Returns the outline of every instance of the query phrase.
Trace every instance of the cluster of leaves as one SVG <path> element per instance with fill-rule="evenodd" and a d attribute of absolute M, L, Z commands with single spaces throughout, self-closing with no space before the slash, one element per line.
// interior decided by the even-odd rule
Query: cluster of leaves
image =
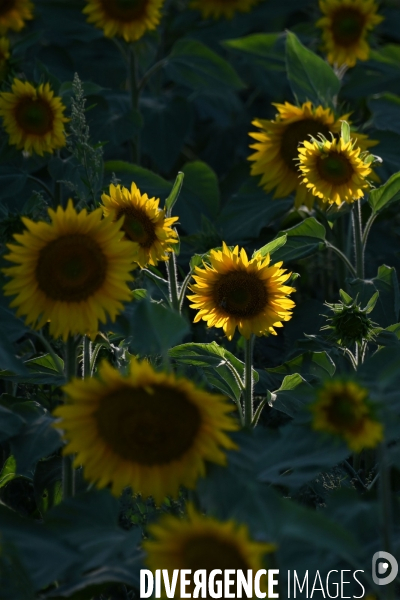
<path fill-rule="evenodd" d="M 332 307 L 337 305 L 341 287 L 345 306 L 366 307 L 375 332 L 361 339 L 364 362 L 357 375 L 379 407 L 392 474 L 392 503 L 396 510 L 399 500 L 400 374 L 400 292 L 397 278 L 400 186 L 400 97 L 396 95 L 400 68 L 400 11 L 383 2 L 380 46 L 366 61 L 351 69 L 341 81 L 319 54 L 309 49 L 318 37 L 307 1 L 262 2 L 247 14 L 239 14 L 231 21 L 204 21 L 180 2 L 171 2 L 159 29 L 136 43 L 141 91 L 139 105 L 133 109 L 126 84 L 126 66 L 122 49 L 85 21 L 79 0 L 35 0 L 35 20 L 14 39 L 12 71 L 1 86 L 7 90 L 13 75 L 24 74 L 30 81 L 48 81 L 70 110 L 69 144 L 55 156 L 28 157 L 10 147 L 5 134 L 0 144 L 0 249 L 21 229 L 20 215 L 45 219 L 47 205 L 65 204 L 70 194 L 82 205 L 95 206 L 111 178 L 129 186 L 133 180 L 147 195 L 168 198 L 177 170 L 184 172 L 184 184 L 173 212 L 179 216 L 180 250 L 177 262 L 182 279 L 201 262 L 202 255 L 223 242 L 245 245 L 248 250 L 259 249 L 298 272 L 295 315 L 276 338 L 257 339 L 255 350 L 255 394 L 260 410 L 257 430 L 236 434 L 240 452 L 231 452 L 227 467 L 213 467 L 192 494 L 199 507 L 223 519 L 233 518 L 248 525 L 254 537 L 275 542 L 281 570 L 363 569 L 365 588 L 377 591 L 370 577 L 370 558 L 380 547 L 378 528 L 380 511 L 374 462 L 355 469 L 345 443 L 313 432 L 306 406 L 318 385 L 330 377 L 355 373 L 344 349 L 349 339 L 320 332 Z M 31 332 L 9 307 L 9 300 L 0 294 L 0 589 L 3 600 L 125 598 L 138 594 L 140 568 L 144 565 L 140 545 L 147 526 L 163 512 L 183 513 L 185 497 L 157 508 L 152 501 L 125 493 L 119 502 L 106 491 L 89 490 L 81 477 L 76 498 L 61 500 L 61 439 L 52 426 L 50 412 L 60 401 L 63 378 L 51 352 L 46 329 L 41 336 Z M 359 126 L 368 123 L 370 137 L 379 141 L 376 151 L 384 160 L 378 174 L 384 184 L 372 191 L 362 208 L 364 220 L 374 219 L 366 250 L 366 279 L 349 276 L 331 246 L 343 246 L 349 222 L 348 208 L 327 213 L 293 208 L 293 199 L 273 200 L 249 174 L 248 153 L 250 123 L 254 117 L 273 118 L 272 102 L 296 101 L 333 106 L 334 98 Z M 136 299 L 117 320 L 111 336 L 106 326 L 97 342 L 92 367 L 100 354 L 123 369 L 130 353 L 156 362 L 167 355 L 176 368 L 210 389 L 218 389 L 238 404 L 241 392 L 233 371 L 244 377 L 243 342 L 238 336 L 228 343 L 218 331 L 191 324 L 193 313 L 185 302 L 181 315 L 169 306 L 168 281 L 162 267 L 136 274 Z M 400 552 L 400 511 L 393 510 L 393 554 Z M 138 155 L 132 163 L 132 139 Z M 61 355 L 61 347 L 53 343 L 53 352 Z"/>

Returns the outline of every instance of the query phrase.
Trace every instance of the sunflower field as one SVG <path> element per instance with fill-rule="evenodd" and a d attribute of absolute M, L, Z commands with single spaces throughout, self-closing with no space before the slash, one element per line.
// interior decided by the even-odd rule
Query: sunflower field
<path fill-rule="evenodd" d="M 176 591 L 167 587 L 175 570 L 218 572 L 252 571 L 264 574 L 247 597 L 392 600 L 400 599 L 400 297 L 397 271 L 400 267 L 400 0 L 0 0 L 0 600 L 130 600 L 151 595 L 142 589 L 142 572 L 164 574 L 162 597 L 239 597 L 239 574 L 229 581 L 236 591 L 219 596 L 178 574 Z"/>

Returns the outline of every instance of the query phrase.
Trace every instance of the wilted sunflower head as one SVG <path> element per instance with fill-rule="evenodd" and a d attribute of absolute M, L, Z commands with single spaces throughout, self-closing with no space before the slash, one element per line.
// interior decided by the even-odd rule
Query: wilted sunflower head
<path fill-rule="evenodd" d="M 156 29 L 161 19 L 161 9 L 165 0 L 86 0 L 86 5 L 83 11 L 87 16 L 88 22 L 93 24 L 98 28 L 103 29 L 105 36 L 111 38 L 118 36 L 123 38 L 127 42 L 132 42 L 138 40 L 148 31 Z"/>
<path fill-rule="evenodd" d="M 33 19 L 33 12 L 34 4 L 29 0 L 0 0 L 0 34 L 5 34 L 8 30 L 19 31 L 25 27 L 27 21 Z"/>
<path fill-rule="evenodd" d="M 352 451 L 359 452 L 364 448 L 374 448 L 383 438 L 383 426 L 376 416 L 376 409 L 369 397 L 369 391 L 353 380 L 333 379 L 325 382 L 316 392 L 316 400 L 309 406 L 313 416 L 312 427 L 316 430 L 336 435 L 343 439 Z"/>
<path fill-rule="evenodd" d="M 270 255 L 263 256 L 258 252 L 249 260 L 245 251 L 237 246 L 232 250 L 224 242 L 221 250 L 210 250 L 209 263 L 204 263 L 203 267 L 195 267 L 194 283 L 188 287 L 195 293 L 187 297 L 192 301 L 191 307 L 198 311 L 194 321 L 206 320 L 208 327 L 221 327 L 229 339 L 232 339 L 236 329 L 248 340 L 252 334 L 259 336 L 271 334 L 276 335 L 275 327 L 283 327 L 282 321 L 291 320 L 294 303 L 288 296 L 295 289 L 284 284 L 292 275 L 281 268 L 282 262 L 270 266 Z"/>
<path fill-rule="evenodd" d="M 192 0 L 188 6 L 191 8 L 200 10 L 204 19 L 210 18 L 217 19 L 221 18 L 232 19 L 237 12 L 242 12 L 240 13 L 248 12 L 258 3 L 263 0 Z"/>
<path fill-rule="evenodd" d="M 377 14 L 378 6 L 374 0 L 319 0 L 319 6 L 324 16 L 317 21 L 316 25 L 322 29 L 323 46 L 329 62 L 334 65 L 353 67 L 357 60 L 368 60 L 370 49 L 367 38 L 368 33 L 383 20 L 383 17 Z"/>
<path fill-rule="evenodd" d="M 295 191 L 295 207 L 305 205 L 311 209 L 316 199 L 315 195 L 301 183 L 298 161 L 299 146 L 311 137 L 316 138 L 321 134 L 330 140 L 332 134 L 337 138 L 340 134 L 342 121 L 349 119 L 349 113 L 336 118 L 331 108 L 320 106 L 315 106 L 310 102 L 305 102 L 299 107 L 287 102 L 283 104 L 275 104 L 278 112 L 274 120 L 256 119 L 253 123 L 260 131 L 248 134 L 258 142 L 250 146 L 255 152 L 247 159 L 252 161 L 251 174 L 255 176 L 261 175 L 260 185 L 268 192 L 274 190 L 274 198 L 285 198 Z M 368 139 L 367 135 L 356 133 L 360 149 L 365 150 L 378 142 Z"/>
<path fill-rule="evenodd" d="M 169 259 L 169 253 L 173 251 L 173 245 L 178 243 L 178 236 L 176 232 L 171 226 L 178 221 L 178 217 L 167 217 L 165 211 L 159 208 L 160 199 L 148 198 L 147 194 L 142 194 L 133 182 L 130 190 L 120 186 L 110 185 L 109 194 L 102 195 L 105 217 L 112 214 L 115 221 L 124 216 L 122 228 L 125 232 L 126 238 L 131 241 L 135 260 L 142 268 L 149 264 L 155 266 L 158 261 L 164 261 Z"/>
<path fill-rule="evenodd" d="M 318 139 L 313 138 L 309 141 L 304 141 L 303 146 L 298 149 L 299 155 L 299 165 L 301 182 L 311 191 L 313 195 L 321 199 L 324 203 L 341 205 L 344 201 L 350 204 L 364 196 L 365 190 L 369 189 L 370 185 L 367 178 L 372 172 L 371 166 L 376 158 L 366 151 L 362 152 L 361 148 L 357 143 L 357 139 L 350 139 L 350 130 L 347 123 L 343 121 L 341 136 L 337 138 L 333 138 L 329 141 L 321 134 Z"/>
<path fill-rule="evenodd" d="M 66 144 L 64 125 L 68 120 L 64 115 L 65 108 L 60 97 L 55 96 L 48 83 L 36 87 L 29 83 L 14 78 L 11 92 L 0 92 L 0 115 L 3 120 L 4 127 L 9 136 L 9 144 L 30 153 L 34 152 L 42 157 L 45 152 L 52 153 Z"/>
<path fill-rule="evenodd" d="M 263 568 L 263 560 L 266 555 L 273 553 L 276 549 L 275 544 L 258 542 L 251 539 L 247 526 L 231 521 L 222 522 L 209 516 L 199 514 L 190 503 L 187 507 L 187 515 L 183 519 L 170 515 L 166 515 L 158 522 L 148 527 L 151 538 L 143 543 L 143 547 L 146 553 L 145 561 L 149 569 L 154 572 L 158 569 L 167 569 L 171 578 L 174 569 L 191 569 L 192 573 L 202 569 L 207 571 L 207 577 L 213 569 L 219 569 L 223 572 L 227 569 L 242 570 L 246 577 L 249 568 L 254 573 Z M 267 576 L 262 576 L 260 583 L 260 587 L 263 591 L 267 591 Z"/>
<path fill-rule="evenodd" d="M 204 475 L 207 461 L 222 464 L 226 462 L 225 450 L 237 448 L 228 435 L 239 428 L 237 421 L 231 416 L 232 406 L 223 396 L 203 391 L 186 378 L 179 378 L 172 373 L 157 372 L 146 362 L 131 361 L 129 375 L 125 376 L 105 362 L 101 363 L 97 377 L 84 380 L 75 379 L 64 387 L 68 402 L 53 413 L 62 420 L 56 426 L 64 430 L 67 443 L 63 453 L 76 454 L 75 465 L 82 465 L 86 479 L 101 488 L 110 484 L 115 495 L 119 495 L 124 487 L 131 486 L 134 492 L 153 497 L 160 504 L 167 494 L 176 497 L 182 485 L 193 489 L 199 477 Z"/>

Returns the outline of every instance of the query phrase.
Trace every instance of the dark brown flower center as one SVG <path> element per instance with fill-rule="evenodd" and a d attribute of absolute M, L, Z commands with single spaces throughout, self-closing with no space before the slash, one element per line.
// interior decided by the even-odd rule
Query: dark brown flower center
<path fill-rule="evenodd" d="M 198 409 L 189 399 L 186 395 L 179 390 L 161 385 L 150 385 L 146 388 L 122 387 L 104 396 L 100 400 L 98 409 L 95 416 L 99 433 L 102 438 L 113 451 L 124 459 L 147 466 L 167 464 L 175 460 L 179 460 L 192 446 L 201 425 L 201 416 Z"/>
<path fill-rule="evenodd" d="M 15 8 L 16 4 L 16 0 L 0 0 L 0 16 L 6 15 L 7 13 Z"/>
<path fill-rule="evenodd" d="M 72 234 L 63 236 L 47 244 L 40 252 L 35 274 L 39 289 L 50 299 L 68 302 L 80 302 L 93 295 L 102 285 L 105 279 L 107 270 L 107 260 L 97 242 L 85 234 Z"/>
<path fill-rule="evenodd" d="M 282 136 L 280 153 L 282 158 L 290 170 L 297 173 L 298 169 L 295 162 L 298 158 L 298 146 L 305 141 L 310 141 L 310 135 L 317 138 L 319 132 L 329 139 L 330 139 L 330 130 L 328 126 L 316 120 L 310 119 L 305 119 L 289 124 Z"/>
<path fill-rule="evenodd" d="M 198 570 L 206 570 L 208 577 L 212 570 L 219 569 L 222 571 L 222 575 L 215 577 L 215 582 L 223 581 L 224 573 L 226 569 L 238 570 L 242 570 L 247 579 L 247 571 L 250 567 L 234 543 L 230 543 L 210 534 L 195 534 L 187 541 L 182 550 L 182 554 L 184 562 L 184 568 L 191 569 L 192 573 Z M 234 594 L 236 599 L 237 582 L 235 574 L 231 574 L 230 578 L 233 583 L 229 591 Z M 212 598 L 207 593 L 206 598 Z M 192 584 L 192 592 L 195 586 Z"/>
<path fill-rule="evenodd" d="M 341 185 L 347 183 L 351 180 L 354 170 L 348 158 L 342 154 L 335 152 L 330 152 L 327 156 L 323 155 L 320 156 L 317 161 L 317 169 L 321 178 L 325 181 L 335 185 Z"/>
<path fill-rule="evenodd" d="M 365 419 L 365 415 L 363 415 L 362 408 L 352 395 L 343 390 L 342 394 L 339 392 L 332 393 L 330 398 L 329 404 L 324 409 L 327 421 L 339 431 L 346 431 L 355 432 L 359 431 L 362 427 Z"/>
<path fill-rule="evenodd" d="M 102 7 L 105 13 L 111 18 L 124 22 L 141 18 L 146 13 L 146 9 L 148 4 L 148 0 L 101 0 Z"/>
<path fill-rule="evenodd" d="M 247 318 L 254 317 L 262 312 L 267 304 L 268 298 L 265 283 L 261 280 L 253 273 L 249 273 L 245 271 L 232 271 L 228 273 L 220 276 L 213 289 L 213 294 L 215 305 L 229 316 Z"/>
<path fill-rule="evenodd" d="M 348 47 L 358 42 L 363 33 L 365 22 L 365 16 L 357 10 L 351 7 L 342 7 L 334 13 L 332 20 L 332 34 L 335 42 L 340 46 Z"/>
<path fill-rule="evenodd" d="M 157 239 L 155 231 L 155 225 L 143 210 L 128 206 L 118 211 L 117 215 L 117 219 L 124 215 L 125 217 L 123 227 L 127 237 L 131 240 L 138 243 L 141 246 L 145 248 L 150 248 Z"/>
<path fill-rule="evenodd" d="M 39 135 L 43 136 L 52 130 L 54 118 L 54 114 L 50 105 L 42 99 L 23 98 L 15 107 L 15 117 L 19 126 L 25 133 Z"/>

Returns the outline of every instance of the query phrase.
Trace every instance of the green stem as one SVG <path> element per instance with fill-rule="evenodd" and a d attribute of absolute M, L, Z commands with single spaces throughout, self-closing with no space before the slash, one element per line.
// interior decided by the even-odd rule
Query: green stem
<path fill-rule="evenodd" d="M 46 192 L 52 201 L 54 206 L 56 204 L 55 201 L 53 194 L 50 189 L 43 181 L 36 177 L 30 174 L 27 174 L 27 178 L 32 180 L 39 184 Z"/>
<path fill-rule="evenodd" d="M 177 311 L 180 312 L 179 292 L 178 288 L 177 273 L 175 253 L 172 252 L 168 261 L 167 262 L 167 267 L 169 287 L 170 301 L 172 308 Z"/>
<path fill-rule="evenodd" d="M 253 420 L 253 375 L 252 371 L 253 367 L 253 356 L 254 336 L 252 333 L 247 341 L 245 339 L 245 363 L 244 386 L 244 421 L 245 427 L 251 427 Z"/>
<path fill-rule="evenodd" d="M 91 342 L 88 336 L 84 335 L 82 339 L 82 375 L 83 379 L 91 376 L 91 355 L 92 353 Z"/>
<path fill-rule="evenodd" d="M 333 245 L 328 242 L 326 242 L 326 247 L 331 249 L 331 250 L 337 254 L 345 265 L 353 277 L 357 277 L 356 270 L 347 257 L 340 249 Z"/>
<path fill-rule="evenodd" d="M 352 216 L 353 223 L 354 241 L 355 250 L 356 272 L 358 278 L 364 279 L 364 250 L 362 230 L 361 205 L 361 201 L 359 200 L 354 203 L 353 207 Z"/>
<path fill-rule="evenodd" d="M 378 215 L 376 213 L 372 213 L 369 218 L 366 224 L 363 234 L 362 238 L 363 244 L 365 249 L 370 230 L 374 222 Z"/>
<path fill-rule="evenodd" d="M 73 466 L 73 456 L 68 455 L 63 457 L 62 468 L 62 479 L 63 499 L 74 496 L 75 490 L 75 470 Z M 70 336 L 65 345 L 65 378 L 68 383 L 76 374 L 76 346 L 75 339 Z"/>
<path fill-rule="evenodd" d="M 393 521 L 392 516 L 392 504 L 390 484 L 390 467 L 388 463 L 385 444 L 383 442 L 378 449 L 379 458 L 379 492 L 378 492 L 380 516 L 380 528 L 382 549 L 388 553 L 393 554 L 392 541 Z M 385 586 L 385 600 L 395 600 L 395 582 Z"/>
<path fill-rule="evenodd" d="M 192 276 L 193 271 L 191 270 L 185 278 L 182 284 L 179 294 L 179 310 L 181 311 L 188 285 Z"/>
<path fill-rule="evenodd" d="M 132 44 L 129 50 L 128 75 L 129 88 L 131 99 L 131 103 L 132 111 L 138 112 L 139 108 L 139 103 L 140 91 L 138 83 L 138 63 L 137 58 L 133 44 Z M 140 138 L 138 132 L 132 142 L 132 159 L 135 164 L 140 164 Z"/>

